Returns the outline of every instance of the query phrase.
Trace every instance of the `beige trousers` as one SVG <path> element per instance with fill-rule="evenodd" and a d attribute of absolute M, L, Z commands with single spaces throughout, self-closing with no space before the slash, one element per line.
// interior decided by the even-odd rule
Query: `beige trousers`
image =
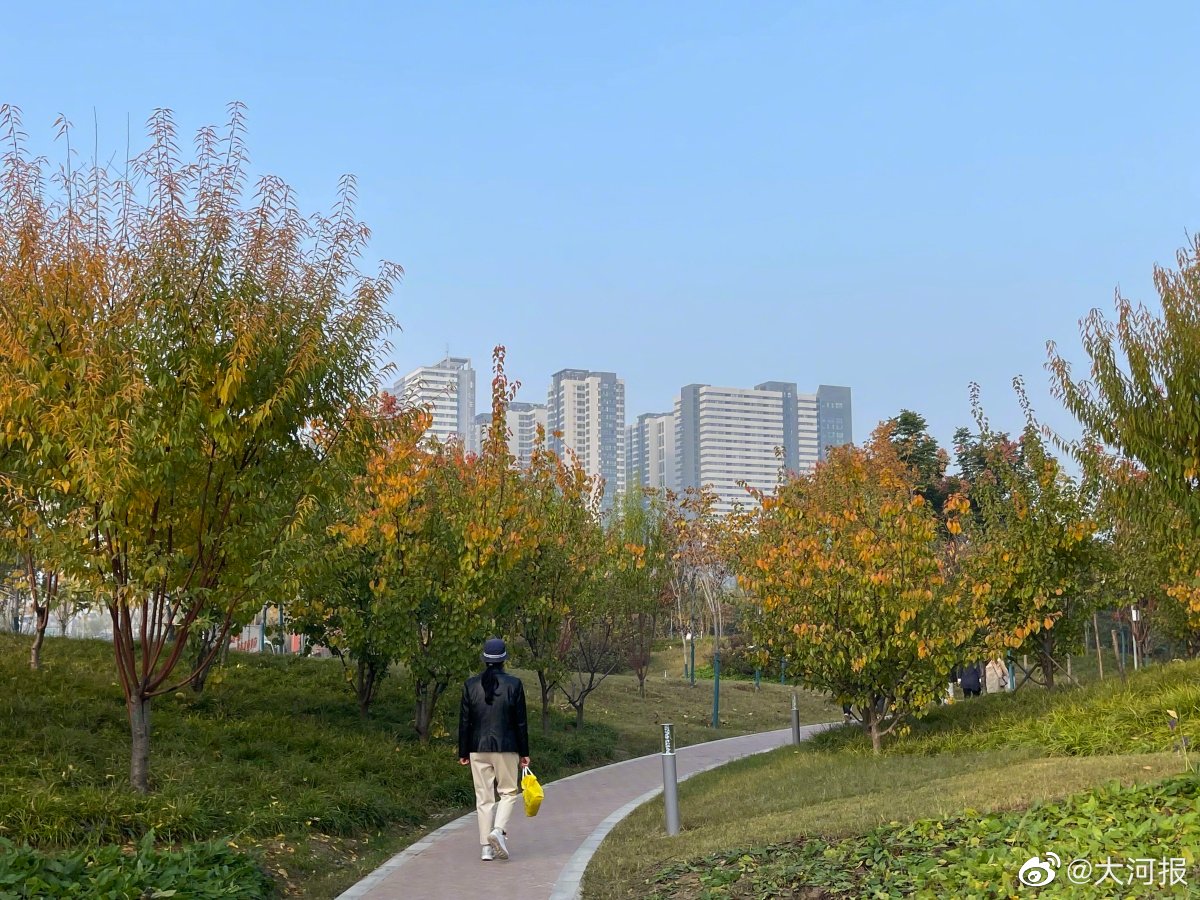
<path fill-rule="evenodd" d="M 470 766 L 475 788 L 480 844 L 488 844 L 488 834 L 496 827 L 504 831 L 513 811 L 522 797 L 518 774 L 519 757 L 517 753 L 489 753 L 470 753 Z M 498 791 L 500 800 L 495 799 Z"/>

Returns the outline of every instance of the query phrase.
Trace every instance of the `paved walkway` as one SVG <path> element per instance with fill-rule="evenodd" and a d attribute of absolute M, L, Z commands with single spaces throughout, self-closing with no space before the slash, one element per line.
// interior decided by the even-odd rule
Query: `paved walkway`
<path fill-rule="evenodd" d="M 525 818 L 520 807 L 509 824 L 510 861 L 481 862 L 474 811 L 444 826 L 407 848 L 340 896 L 339 900 L 471 900 L 484 896 L 498 900 L 571 900 L 577 898 L 584 869 L 606 833 L 637 807 L 662 791 L 662 755 L 654 754 L 580 773 L 545 785 L 545 798 L 536 819 Z M 791 728 L 719 740 L 677 748 L 677 767 L 679 780 L 730 761 L 791 743 Z M 829 726 L 813 725 L 800 729 L 804 738 Z M 680 814 L 686 826 L 687 812 L 685 805 Z"/>

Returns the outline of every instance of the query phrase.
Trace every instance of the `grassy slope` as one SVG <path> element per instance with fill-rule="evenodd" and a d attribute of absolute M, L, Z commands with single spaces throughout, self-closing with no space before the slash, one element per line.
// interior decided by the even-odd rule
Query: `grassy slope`
<path fill-rule="evenodd" d="M 1155 668 L 1132 679 L 1127 687 L 1112 680 L 1083 689 L 1051 694 L 1034 689 L 941 708 L 879 758 L 871 756 L 863 737 L 850 729 L 837 729 L 800 750 L 790 748 L 743 760 L 686 782 L 679 790 L 684 832 L 674 839 L 662 835 L 662 800 L 643 806 L 611 833 L 588 868 L 584 896 L 592 898 L 643 896 L 646 879 L 669 863 L 735 847 L 759 846 L 809 835 L 831 838 L 861 833 L 887 821 L 949 816 L 968 807 L 984 810 L 1022 807 L 1115 779 L 1127 784 L 1155 779 L 1182 769 L 1181 756 L 1169 751 L 1176 736 L 1166 726 L 1165 708 L 1176 709 L 1194 743 L 1200 733 L 1200 663 Z"/>
<path fill-rule="evenodd" d="M 213 837 L 230 837 L 238 847 L 260 849 L 288 896 L 331 897 L 391 854 L 473 804 L 471 784 L 455 760 L 456 696 L 441 703 L 441 736 L 425 748 L 411 740 L 411 704 L 395 682 L 385 686 L 371 721 L 361 723 L 334 661 L 236 655 L 200 697 L 188 691 L 155 702 L 151 766 L 157 792 L 143 799 L 127 791 L 128 730 L 108 643 L 47 639 L 44 671 L 31 674 L 26 667 L 28 638 L 0 636 L 0 722 L 0 835 L 46 849 L 134 841 L 153 828 L 163 841 L 182 843 Z M 690 687 L 658 665 L 642 700 L 632 676 L 613 676 L 587 701 L 585 730 L 576 734 L 568 714 L 556 711 L 550 736 L 543 738 L 535 726 L 531 749 L 538 775 L 545 781 L 596 764 L 658 750 L 660 721 L 676 721 L 680 744 L 788 725 L 791 689 L 775 684 L 722 683 L 722 730 L 705 728 L 711 714 L 711 684 Z M 829 720 L 829 706 L 801 692 L 804 721 Z M 528 690 L 537 680 L 526 675 Z"/>

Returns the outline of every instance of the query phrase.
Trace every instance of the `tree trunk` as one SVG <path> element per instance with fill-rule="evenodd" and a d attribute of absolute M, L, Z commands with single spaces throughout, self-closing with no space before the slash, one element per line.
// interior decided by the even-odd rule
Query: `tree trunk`
<path fill-rule="evenodd" d="M 370 699 L 370 688 L 368 681 L 370 674 L 364 660 L 359 659 L 357 664 L 356 698 L 361 721 L 366 721 L 369 715 Z"/>
<path fill-rule="evenodd" d="M 30 653 L 30 669 L 35 670 L 40 670 L 40 656 L 49 619 L 49 603 L 39 605 L 35 603 L 35 628 L 34 639 Z"/>
<path fill-rule="evenodd" d="M 575 725 L 576 731 L 581 730 L 584 720 L 584 698 L 581 698 L 579 702 L 575 707 L 576 712 Z"/>
<path fill-rule="evenodd" d="M 1044 632 L 1041 637 L 1040 656 L 1040 665 L 1044 676 L 1046 689 L 1053 689 L 1055 685 L 1055 662 L 1053 657 L 1054 645 L 1054 637 L 1048 632 Z"/>
<path fill-rule="evenodd" d="M 214 625 L 203 629 L 195 634 L 197 649 L 192 668 L 197 674 L 190 684 L 193 691 L 198 694 L 202 693 L 212 668 L 220 661 L 223 665 L 224 658 L 222 653 L 212 653 L 214 645 L 221 630 L 220 626 Z M 227 629 L 224 638 L 224 647 L 226 651 L 232 638 L 232 629 Z"/>
<path fill-rule="evenodd" d="M 876 704 L 872 703 L 863 709 L 864 723 L 871 739 L 873 753 L 877 755 L 881 753 L 881 749 L 882 737 L 880 733 L 880 727 L 881 716 Z"/>
<path fill-rule="evenodd" d="M 357 675 L 355 683 L 355 691 L 361 720 L 366 721 L 369 717 L 369 712 L 375 698 L 379 686 L 386 674 L 386 664 L 381 666 L 378 662 L 373 662 L 360 659 L 357 663 Z"/>
<path fill-rule="evenodd" d="M 549 731 L 549 714 L 550 698 L 555 685 L 549 683 L 543 668 L 537 671 L 541 695 L 541 730 L 543 737 L 547 736 Z"/>
<path fill-rule="evenodd" d="M 431 684 L 427 683 L 418 683 L 416 693 L 416 704 L 414 718 L 414 725 L 420 744 L 428 744 L 430 738 L 432 721 L 438 699 L 446 687 L 446 683 L 436 682 Z"/>
<path fill-rule="evenodd" d="M 214 637 L 208 629 L 203 629 L 196 636 L 197 649 L 193 663 L 193 669 L 196 673 L 190 684 L 194 693 L 199 694 L 203 692 L 206 682 L 216 658 L 215 654 L 209 659 L 209 655 Z"/>
<path fill-rule="evenodd" d="M 127 701 L 127 708 L 131 729 L 131 749 L 130 782 L 134 790 L 142 794 L 149 793 L 149 757 L 151 726 L 150 721 L 151 702 L 149 698 L 144 698 L 134 695 Z"/>

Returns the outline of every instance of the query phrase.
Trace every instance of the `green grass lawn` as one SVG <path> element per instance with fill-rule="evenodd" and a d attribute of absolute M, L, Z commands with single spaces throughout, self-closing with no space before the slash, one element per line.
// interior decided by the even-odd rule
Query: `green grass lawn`
<path fill-rule="evenodd" d="M 859 729 L 838 728 L 799 748 L 787 748 L 742 760 L 686 781 L 679 790 L 683 833 L 671 839 L 664 835 L 662 800 L 644 805 L 610 833 L 587 869 L 584 897 L 600 900 L 655 895 L 674 898 L 783 896 L 822 867 L 804 858 L 766 874 L 771 864 L 796 853 L 787 842 L 869 843 L 896 829 L 888 823 L 939 822 L 964 812 L 1016 810 L 1088 790 L 1111 780 L 1127 786 L 1160 780 L 1184 769 L 1179 736 L 1200 740 L 1200 663 L 1162 665 L 1131 677 L 1127 684 L 1111 679 L 1079 689 L 1050 692 L 1034 688 L 938 708 L 905 739 L 890 742 L 884 755 L 874 756 Z M 1184 829 L 1193 849 L 1200 844 L 1200 800 L 1188 800 L 1188 814 L 1167 817 Z M 830 879 L 807 883 L 813 892 L 793 894 L 806 897 L 865 896 L 866 882 L 847 880 L 845 893 L 828 890 Z M 842 845 L 824 844 L 814 859 L 842 858 Z M 861 874 L 871 869 L 860 857 L 845 853 L 846 867 Z M 1169 729 L 1166 709 L 1179 713 L 1180 728 Z M 1193 870 L 1193 881 L 1200 895 L 1200 870 Z M 997 817 L 997 830 L 1014 826 Z M 981 888 L 974 896 L 996 896 Z M 1094 826 L 1109 827 L 1098 817 Z"/>
<path fill-rule="evenodd" d="M 426 747 L 415 742 L 411 726 L 412 706 L 397 678 L 385 684 L 370 721 L 361 722 L 336 661 L 235 654 L 200 696 L 187 690 L 154 702 L 151 759 L 154 793 L 144 798 L 128 790 L 128 725 L 107 642 L 47 639 L 42 672 L 28 671 L 28 637 L 0 635 L 0 722 L 0 838 L 45 851 L 134 845 L 152 830 L 160 847 L 187 847 L 216 837 L 262 858 L 284 897 L 332 897 L 400 849 L 474 804 L 470 777 L 456 763 L 457 690 L 442 700 L 436 738 Z M 658 668 L 647 681 L 643 699 L 632 675 L 611 676 L 587 701 L 584 730 L 575 732 L 572 711 L 559 701 L 546 737 L 537 729 L 536 696 L 530 696 L 534 768 L 545 782 L 584 768 L 659 750 L 662 721 L 675 722 L 680 745 L 788 725 L 792 687 L 723 681 L 720 730 L 710 729 L 712 683 L 687 684 L 673 669 Z M 804 722 L 828 721 L 831 710 L 821 699 L 799 691 Z M 536 678 L 520 670 L 530 694 L 536 693 Z"/>

